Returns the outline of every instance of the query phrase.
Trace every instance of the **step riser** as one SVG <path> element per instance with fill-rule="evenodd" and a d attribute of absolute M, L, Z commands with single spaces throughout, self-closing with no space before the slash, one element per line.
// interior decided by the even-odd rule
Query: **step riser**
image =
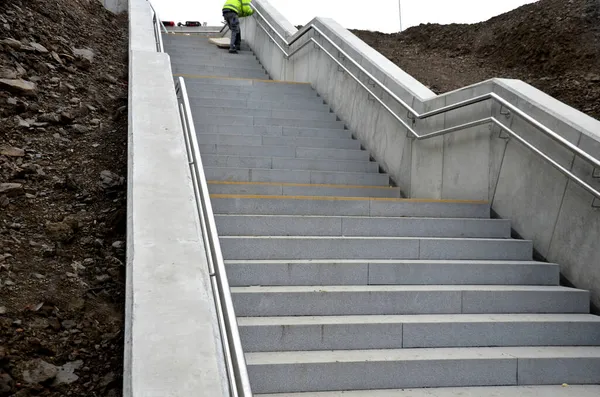
<path fill-rule="evenodd" d="M 352 135 L 350 131 L 346 130 L 332 129 L 312 129 L 270 126 L 231 126 L 203 124 L 195 124 L 195 129 L 198 134 L 212 134 L 217 133 L 228 134 L 251 135 L 278 136 L 301 137 L 323 138 L 332 139 L 351 139 Z"/>
<path fill-rule="evenodd" d="M 257 93 L 253 92 L 232 92 L 209 87 L 208 89 L 201 91 L 196 89 L 193 93 L 187 92 L 191 101 L 204 98 L 222 100 L 243 100 L 267 102 L 274 101 L 291 105 L 298 104 L 311 104 L 324 105 L 322 98 L 318 97 L 316 93 L 282 94 Z M 186 79 L 186 85 L 188 80 L 190 79 Z"/>
<path fill-rule="evenodd" d="M 600 344 L 600 325 L 596 322 L 583 323 L 553 322 L 499 322 L 485 323 L 459 322 L 450 324 L 444 323 L 415 324 L 411 323 L 343 324 L 293 325 L 239 326 L 244 352 L 308 351 L 321 350 L 340 350 L 422 348 L 480 347 L 497 346 L 503 347 L 516 346 L 592 346 Z"/>
<path fill-rule="evenodd" d="M 386 201 L 364 200 L 301 200 L 277 198 L 273 199 L 225 198 L 213 198 L 212 202 L 215 213 L 228 214 L 282 215 L 325 215 L 348 216 L 399 216 L 461 218 L 488 218 L 490 215 L 489 204 L 464 204 L 434 203 L 402 201 L 394 202 Z"/>
<path fill-rule="evenodd" d="M 295 111 L 285 110 L 259 109 L 248 109 L 229 107 L 206 107 L 194 106 L 192 108 L 193 114 L 198 117 L 202 117 L 218 115 L 246 116 L 250 117 L 271 118 L 280 118 L 284 119 L 288 118 L 313 120 L 318 121 L 336 121 L 336 115 L 332 113 L 302 110 Z"/>
<path fill-rule="evenodd" d="M 239 168 L 252 168 L 285 169 L 307 170 L 322 171 L 347 172 L 376 173 L 379 171 L 377 163 L 371 162 L 330 161 L 326 160 L 310 160 L 290 158 L 254 157 L 228 156 L 202 155 L 202 161 L 205 166 L 232 167 Z"/>
<path fill-rule="evenodd" d="M 594 359 L 518 359 L 508 356 L 504 358 L 476 359 L 465 360 L 454 359 L 434 360 L 414 360 L 394 362 L 365 361 L 345 363 L 307 363 L 276 365 L 250 365 L 248 369 L 254 393 L 279 393 L 307 391 L 393 389 L 429 387 L 498 386 L 537 384 L 595 384 L 600 382 L 600 359 Z"/>
<path fill-rule="evenodd" d="M 238 54 L 229 54 L 228 49 L 220 49 L 215 46 L 189 45 L 178 43 L 165 43 L 163 42 L 166 52 L 172 55 L 173 58 L 178 59 L 177 55 L 181 56 L 197 54 L 201 56 L 214 55 L 230 55 L 230 56 L 251 54 L 254 55 L 250 47 L 245 46 L 238 50 Z M 234 56 L 231 61 L 235 61 Z"/>
<path fill-rule="evenodd" d="M 270 126 L 293 127 L 315 128 L 334 129 L 344 129 L 344 124 L 339 121 L 322 121 L 307 119 L 294 119 L 272 118 L 242 116 L 207 115 L 206 117 L 198 117 L 197 114 L 195 124 L 227 125 L 236 126 Z M 202 121 L 196 121 L 200 118 Z"/>
<path fill-rule="evenodd" d="M 236 54 L 230 54 L 226 52 L 209 54 L 199 53 L 191 53 L 174 48 L 166 48 L 169 46 L 165 46 L 166 52 L 170 56 L 171 60 L 178 62 L 201 65 L 207 62 L 213 62 L 217 61 L 231 64 L 235 64 L 238 62 L 245 65 L 254 65 L 261 66 L 255 55 L 251 52 L 244 52 Z"/>
<path fill-rule="evenodd" d="M 266 94 L 291 94 L 302 95 L 306 98 L 318 95 L 309 84 L 297 84 L 275 81 L 271 82 L 258 80 L 213 78 L 191 78 L 186 81 L 190 92 L 204 90 L 221 90 L 226 89 L 232 92 L 235 90 L 242 90 L 242 92 L 248 92 Z"/>
<path fill-rule="evenodd" d="M 227 270 L 230 286 L 250 286 L 254 285 L 271 286 L 359 285 L 549 285 L 559 285 L 559 265 L 543 264 L 536 265 L 496 264 L 470 263 L 429 263 L 425 262 L 409 263 L 373 264 L 365 263 L 284 263 L 279 264 L 267 263 L 227 263 Z"/>
<path fill-rule="evenodd" d="M 265 109 L 294 110 L 310 110 L 325 113 L 329 113 L 330 111 L 329 107 L 317 101 L 312 100 L 308 101 L 284 102 L 257 101 L 238 99 L 233 96 L 228 99 L 202 99 L 190 98 L 192 107 L 198 106 L 219 107 L 230 107 L 252 109 Z"/>
<path fill-rule="evenodd" d="M 307 186 L 303 185 L 299 186 L 271 185 L 251 185 L 247 184 L 231 185 L 209 184 L 209 190 L 211 194 L 234 194 L 251 195 L 284 196 L 301 196 L 305 195 L 314 196 L 358 197 L 393 198 L 400 198 L 400 190 L 395 188 L 388 188 L 384 189 L 378 188 L 354 188 L 350 187 L 346 188 L 336 187 L 314 186 Z"/>
<path fill-rule="evenodd" d="M 208 145 L 212 144 L 217 145 L 246 146 L 277 146 L 313 148 L 326 148 L 339 149 L 360 150 L 360 144 L 357 140 L 347 139 L 303 138 L 305 137 L 278 137 L 254 135 L 239 135 L 217 134 L 200 134 L 198 137 L 199 144 Z"/>
<path fill-rule="evenodd" d="M 512 240 L 477 240 L 473 239 L 455 240 L 415 238 L 392 239 L 336 238 L 273 238 L 263 237 L 253 238 L 224 236 L 221 240 L 222 249 L 225 259 L 236 260 L 288 260 L 321 259 L 376 259 L 473 260 L 532 260 L 532 245 L 530 241 Z"/>
<path fill-rule="evenodd" d="M 432 314 L 498 314 L 521 313 L 589 313 L 589 294 L 582 291 L 523 291 L 515 290 L 497 291 L 493 290 L 455 291 L 436 290 L 432 291 L 363 291 L 342 292 L 325 289 L 308 292 L 246 293 L 243 288 L 233 286 L 232 291 L 236 314 L 245 317 L 284 316 L 379 315 Z"/>
<path fill-rule="evenodd" d="M 264 69 L 260 64 L 251 61 L 247 62 L 239 62 L 233 63 L 229 60 L 218 61 L 213 59 L 214 60 L 208 60 L 204 62 L 197 62 L 185 60 L 177 59 L 173 60 L 172 58 L 171 64 L 175 67 L 194 68 L 198 69 L 207 68 L 221 68 L 226 69 L 230 71 L 254 71 L 266 73 Z"/>
<path fill-rule="evenodd" d="M 170 38 L 163 39 L 164 47 L 172 48 L 176 48 L 177 50 L 184 51 L 195 52 L 203 54 L 210 53 L 220 53 L 218 52 L 228 53 L 228 49 L 222 49 L 211 43 L 207 42 L 188 42 L 188 43 L 170 39 Z M 251 51 L 251 48 L 247 45 L 242 45 L 240 48 L 241 51 Z"/>
<path fill-rule="evenodd" d="M 312 184 L 327 184 L 350 185 L 373 186 L 387 186 L 389 183 L 389 178 L 386 174 L 362 173 L 342 173 L 322 171 L 283 170 L 273 169 L 249 169 L 217 167 L 205 167 L 205 175 L 208 180 L 221 181 L 252 182 L 285 183 Z"/>
<path fill-rule="evenodd" d="M 217 224 L 220 236 L 353 236 L 376 237 L 439 237 L 462 238 L 494 238 L 505 239 L 510 237 L 510 223 L 505 221 L 487 220 L 398 218 L 340 218 L 318 217 L 284 217 L 262 216 L 217 216 Z"/>
<path fill-rule="evenodd" d="M 205 67 L 201 68 L 193 66 L 173 65 L 172 69 L 174 74 L 186 74 L 204 76 L 210 76 L 229 77 L 253 79 L 268 79 L 268 75 L 264 71 L 244 70 L 233 70 L 216 67 Z"/>
<path fill-rule="evenodd" d="M 365 151 L 342 149 L 325 149 L 278 146 L 250 146 L 228 145 L 209 145 L 199 144 L 201 155 L 207 154 L 230 155 L 248 157 L 277 157 L 307 159 L 319 159 L 328 158 L 332 160 L 346 160 L 369 161 L 369 154 Z M 332 155 L 325 158 L 325 153 L 329 153 Z"/>

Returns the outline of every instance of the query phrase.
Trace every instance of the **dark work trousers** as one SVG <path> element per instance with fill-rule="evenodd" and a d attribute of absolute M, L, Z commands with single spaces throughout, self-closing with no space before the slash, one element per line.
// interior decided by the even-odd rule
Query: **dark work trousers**
<path fill-rule="evenodd" d="M 229 10 L 223 10 L 223 15 L 228 25 L 231 32 L 231 40 L 230 49 L 240 50 L 241 44 L 241 36 L 240 23 L 239 19 L 238 14 L 233 11 Z"/>

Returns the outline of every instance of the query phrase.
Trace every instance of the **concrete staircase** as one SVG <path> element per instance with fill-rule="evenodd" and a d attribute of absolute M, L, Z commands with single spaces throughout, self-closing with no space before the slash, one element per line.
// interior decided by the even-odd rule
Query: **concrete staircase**
<path fill-rule="evenodd" d="M 164 40 L 176 74 L 185 74 L 202 156 L 211 193 L 254 394 L 264 397 L 529 396 L 600 396 L 600 386 L 528 386 L 532 385 L 600 384 L 600 318 L 589 314 L 589 293 L 559 286 L 559 265 L 532 261 L 532 242 L 510 239 L 510 222 L 490 218 L 490 203 L 401 199 L 399 188 L 390 186 L 390 180 L 309 85 L 271 81 L 249 49 L 235 56 L 218 49 L 202 37 L 168 35 Z"/>

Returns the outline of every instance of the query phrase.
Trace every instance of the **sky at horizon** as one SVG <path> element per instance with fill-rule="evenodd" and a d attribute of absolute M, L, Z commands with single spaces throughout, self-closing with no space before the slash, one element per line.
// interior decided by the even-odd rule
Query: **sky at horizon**
<path fill-rule="evenodd" d="M 339 2 L 316 0 L 305 0 L 301 2 L 285 0 L 270 0 L 271 4 L 279 10 L 293 25 L 303 25 L 315 17 L 330 17 L 348 29 L 375 30 L 388 33 L 399 31 L 399 17 L 398 0 L 383 0 L 372 6 L 364 7 L 364 1 L 354 0 L 345 0 L 346 7 L 339 10 Z M 403 29 L 425 23 L 474 23 L 484 21 L 496 16 L 537 0 L 504 0 L 495 2 L 478 0 L 401 0 Z M 151 0 L 162 20 L 183 21 L 189 20 L 205 22 L 213 26 L 220 26 L 222 19 L 221 10 L 225 0 Z"/>

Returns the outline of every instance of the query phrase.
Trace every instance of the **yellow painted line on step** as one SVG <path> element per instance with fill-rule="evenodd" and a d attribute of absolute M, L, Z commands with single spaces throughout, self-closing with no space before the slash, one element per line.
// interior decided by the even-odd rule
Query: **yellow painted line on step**
<path fill-rule="evenodd" d="M 269 186 L 276 186 L 299 187 L 315 187 L 338 188 L 349 188 L 372 189 L 396 189 L 398 188 L 387 186 L 379 186 L 357 185 L 350 185 L 328 184 L 312 184 L 290 183 L 264 182 L 255 182 L 233 181 L 208 181 L 208 184 L 219 185 L 246 185 Z"/>
<path fill-rule="evenodd" d="M 353 197 L 333 196 L 282 196 L 260 195 L 247 195 L 225 194 L 211 194 L 210 197 L 216 199 L 267 199 L 290 200 L 303 200 L 326 201 L 362 201 L 366 200 L 373 201 L 398 202 L 432 203 L 447 203 L 470 204 L 488 204 L 488 201 L 464 200 L 453 200 L 443 199 L 439 200 L 433 199 L 412 199 L 390 198 Z"/>
<path fill-rule="evenodd" d="M 180 74 L 174 74 L 173 77 L 181 77 L 193 79 L 211 79 L 234 80 L 239 80 L 256 82 L 271 83 L 303 85 L 310 85 L 310 83 L 299 82 L 289 81 L 269 80 L 263 79 L 253 79 L 232 77 L 222 76 L 206 76 L 202 75 Z"/>

